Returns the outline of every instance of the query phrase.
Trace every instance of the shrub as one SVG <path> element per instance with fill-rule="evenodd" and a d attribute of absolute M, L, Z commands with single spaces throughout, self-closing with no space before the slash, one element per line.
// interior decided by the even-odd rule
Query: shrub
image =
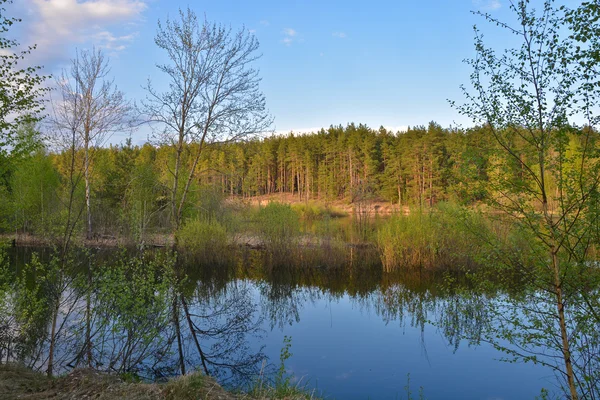
<path fill-rule="evenodd" d="M 215 262 L 222 261 L 222 257 L 226 254 L 230 243 L 226 228 L 214 218 L 203 219 L 199 218 L 187 221 L 178 231 L 176 235 L 178 247 L 185 252 L 195 256 L 201 256 L 201 259 L 208 262 Z"/>
<path fill-rule="evenodd" d="M 328 206 L 324 206 L 313 202 L 308 202 L 304 203 L 300 203 L 292 205 L 292 209 L 298 213 L 299 217 L 303 220 L 308 221 L 312 221 L 330 218 L 338 218 L 347 216 L 348 214 L 343 211 L 335 209 Z"/>
<path fill-rule="evenodd" d="M 273 202 L 260 209 L 257 214 L 257 220 L 259 232 L 267 250 L 274 256 L 278 257 L 284 256 L 296 247 L 297 247 L 300 231 L 299 216 L 289 205 Z"/>
<path fill-rule="evenodd" d="M 466 210 L 450 204 L 442 204 L 426 213 L 422 212 L 416 212 L 406 216 L 397 215 L 392 217 L 377 230 L 377 243 L 385 272 L 401 268 L 412 268 L 445 269 L 470 268 L 477 265 L 477 261 L 480 257 L 479 250 L 480 246 L 473 237 L 480 234 L 487 236 L 489 228 L 481 216 L 475 212 Z"/>

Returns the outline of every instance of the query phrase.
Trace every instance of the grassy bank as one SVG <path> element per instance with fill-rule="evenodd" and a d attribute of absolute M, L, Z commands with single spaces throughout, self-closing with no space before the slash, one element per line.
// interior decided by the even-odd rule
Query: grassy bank
<path fill-rule="evenodd" d="M 87 240 L 79 238 L 77 244 L 86 247 L 137 247 L 141 244 L 150 247 L 172 247 L 176 242 L 178 252 L 191 262 L 217 267 L 237 264 L 240 258 L 246 257 L 245 249 L 259 250 L 264 265 L 273 267 L 340 268 L 356 262 L 355 249 L 368 249 L 373 259 L 369 267 L 382 268 L 386 273 L 411 269 L 428 270 L 473 270 L 499 256 L 490 252 L 491 248 L 504 255 L 527 250 L 522 248 L 523 238 L 516 236 L 509 225 L 496 216 L 450 203 L 441 203 L 430 208 L 416 209 L 409 213 L 397 212 L 391 215 L 345 214 L 327 204 L 308 202 L 299 203 L 279 202 L 274 198 L 256 205 L 217 198 L 203 205 L 201 210 L 188 217 L 175 234 L 161 233 L 149 234 L 139 243 L 127 237 L 103 237 Z M 4 238 L 19 245 L 52 245 L 52 243 L 31 235 Z"/>
<path fill-rule="evenodd" d="M 165 383 L 150 383 L 130 382 L 120 377 L 88 369 L 78 369 L 65 376 L 57 378 L 49 378 L 42 374 L 21 366 L 13 364 L 0 365 L 0 398 L 7 400 L 20 399 L 38 400 L 47 399 L 76 399 L 91 398 L 99 400 L 111 400 L 115 399 L 132 400 L 254 400 L 279 399 L 296 400 L 318 399 L 310 393 L 297 388 L 284 389 L 266 386 L 249 393 L 232 393 L 225 390 L 210 377 L 197 373 L 175 378 Z"/>

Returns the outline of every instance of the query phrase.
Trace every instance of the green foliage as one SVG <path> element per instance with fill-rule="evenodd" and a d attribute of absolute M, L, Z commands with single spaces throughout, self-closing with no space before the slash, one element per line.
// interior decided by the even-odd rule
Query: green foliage
<path fill-rule="evenodd" d="M 5 153 L 0 148 L 0 214 L 1 218 L 0 229 L 13 229 L 24 228 L 17 219 L 22 220 L 22 214 L 18 215 L 22 201 L 23 183 L 27 186 L 33 180 L 38 179 L 45 171 L 39 169 L 40 162 L 48 161 L 44 155 L 39 132 L 31 123 L 18 126 L 14 138 L 15 142 L 11 146 L 10 153 Z M 36 187 L 26 187 L 30 191 L 28 201 L 32 196 L 38 196 L 38 202 L 40 195 L 36 192 L 42 192 L 50 187 L 43 188 L 43 183 L 38 183 Z M 52 175 L 53 169 L 47 162 L 45 167 L 49 169 L 48 173 Z M 52 177 L 46 176 L 51 187 L 54 183 Z M 29 182 L 18 181 L 23 177 Z M 33 220 L 36 216 L 36 212 L 30 216 Z M 21 171 L 26 169 L 33 164 L 29 171 Z"/>
<path fill-rule="evenodd" d="M 511 228 L 522 235 L 533 256 L 524 265 L 518 257 L 502 257 L 500 250 L 495 253 L 498 265 L 507 262 L 525 278 L 527 289 L 522 296 L 510 297 L 492 310 L 496 321 L 490 333 L 491 342 L 509 355 L 508 360 L 540 363 L 554 370 L 561 378 L 560 382 L 565 393 L 571 399 L 599 397 L 600 377 L 592 371 L 599 369 L 600 362 L 595 345 L 599 340 L 597 334 L 590 333 L 598 324 L 598 304 L 587 301 L 599 288 L 587 284 L 597 272 L 591 267 L 598 259 L 593 249 L 599 218 L 597 203 L 600 184 L 600 158 L 598 137 L 600 94 L 597 70 L 600 26 L 598 2 L 583 2 L 574 9 L 558 7 L 550 0 L 545 1 L 536 11 L 527 0 L 511 2 L 512 20 L 501 21 L 489 14 L 477 13 L 493 26 L 504 29 L 510 38 L 517 38 L 516 46 L 498 51 L 487 46 L 480 30 L 475 27 L 475 58 L 466 62 L 472 67 L 471 80 L 472 90 L 463 87 L 467 103 L 457 107 L 461 113 L 482 125 L 493 140 L 487 147 L 490 154 L 487 170 L 488 203 L 497 213 L 512 217 Z"/>
<path fill-rule="evenodd" d="M 275 387 L 284 389 L 284 390 L 290 386 L 290 381 L 291 377 L 286 374 L 286 370 L 285 363 L 288 359 L 292 357 L 293 353 L 290 352 L 292 338 L 288 336 L 284 336 L 284 340 L 283 341 L 284 345 L 280 352 L 280 363 L 275 379 Z"/>
<path fill-rule="evenodd" d="M 96 319 L 98 332 L 94 341 L 99 342 L 96 358 L 115 371 L 135 373 L 143 361 L 152 356 L 151 347 L 161 348 L 168 339 L 164 334 L 171 321 L 170 307 L 172 299 L 175 257 L 167 252 L 145 253 L 132 257 L 124 252 L 115 262 L 95 270 L 93 280 L 95 284 L 93 311 Z"/>
<path fill-rule="evenodd" d="M 347 216 L 347 213 L 328 206 L 324 206 L 320 204 L 313 202 L 307 202 L 305 203 L 297 203 L 292 205 L 292 209 L 297 212 L 300 218 L 305 221 L 311 221 L 327 219 L 332 218 L 337 218 Z"/>
<path fill-rule="evenodd" d="M 38 152 L 19 163 L 11 180 L 12 196 L 14 203 L 13 209 L 12 228 L 35 234 L 41 236 L 55 234 L 56 227 L 59 223 L 59 216 L 57 212 L 60 208 L 59 190 L 60 186 L 60 176 L 53 166 L 50 160 L 44 152 Z"/>
<path fill-rule="evenodd" d="M 44 107 L 42 97 L 49 89 L 40 87 L 48 77 L 37 74 L 42 67 L 30 66 L 24 66 L 25 60 L 36 46 L 30 47 L 17 53 L 11 51 L 20 45 L 14 40 L 7 38 L 6 34 L 15 23 L 20 22 L 17 18 L 7 16 L 5 5 L 10 4 L 12 0 L 0 0 L 0 47 L 2 51 L 0 58 L 0 157 L 4 157 L 13 152 L 19 152 L 22 143 L 26 143 L 18 133 L 19 126 L 32 124 L 40 120 Z"/>
<path fill-rule="evenodd" d="M 298 242 L 300 231 L 300 227 L 298 214 L 294 211 L 290 205 L 272 202 L 260 209 L 256 215 L 256 219 L 261 237 L 266 247 L 272 254 L 278 258 L 282 257 L 293 248 Z"/>
<path fill-rule="evenodd" d="M 291 377 L 286 371 L 285 362 L 294 355 L 290 351 L 292 343 L 292 338 L 284 335 L 283 346 L 280 352 L 280 363 L 272 385 L 265 381 L 262 375 L 253 384 L 248 392 L 250 398 L 259 400 L 264 399 L 299 400 L 315 400 L 320 399 L 308 388 L 298 383 L 294 385 L 291 381 Z"/>
<path fill-rule="evenodd" d="M 304 223 L 347 215 L 333 206 L 329 200 L 350 201 L 357 212 L 366 211 L 373 201 L 387 200 L 409 208 L 428 207 L 449 199 L 468 205 L 481 201 L 487 194 L 483 187 L 489 178 L 488 169 L 492 168 L 488 152 L 471 150 L 467 144 L 472 142 L 483 148 L 490 139 L 482 133 L 485 128 L 475 128 L 465 132 L 444 129 L 432 122 L 428 127 L 415 127 L 402 134 L 394 134 L 383 129 L 375 131 L 363 125 L 331 128 L 311 135 L 268 138 L 240 143 L 216 144 L 205 148 L 182 210 L 182 219 L 215 218 L 231 232 L 239 231 L 244 218 L 230 212 L 232 203 L 226 197 L 238 198 L 242 204 L 246 196 L 268 194 L 272 199 L 294 200 L 293 208 Z M 171 146 L 135 146 L 127 144 L 93 149 L 91 179 L 96 183 L 92 188 L 92 216 L 96 232 L 101 235 L 122 235 L 139 242 L 151 239 L 153 234 L 171 232 L 170 207 L 175 151 Z M 11 161 L 6 188 L 0 185 L 0 211 L 7 222 L 15 219 L 14 205 L 21 201 L 11 189 L 12 174 L 27 178 L 31 168 L 28 164 L 42 165 L 52 163 L 60 184 L 56 201 L 45 204 L 44 213 L 55 216 L 60 222 L 66 219 L 66 207 L 72 186 L 76 188 L 72 210 L 77 216 L 84 201 L 83 178 L 76 173 L 72 182 L 70 176 L 71 151 L 58 154 L 37 155 L 17 163 Z M 182 168 L 178 183 L 178 199 L 186 183 L 186 169 L 196 149 L 193 145 L 186 145 L 182 154 Z M 369 240 L 373 239 L 367 218 L 361 218 L 355 228 L 356 240 Z M 75 151 L 75 165 L 83 163 L 83 151 Z M 26 222 L 29 230 L 41 219 L 32 217 L 35 224 Z M 81 233 L 81 223 L 77 222 L 75 233 Z M 8 230 L 14 227 L 6 222 L 4 228 Z M 23 224 L 22 211 L 18 224 Z"/>
<path fill-rule="evenodd" d="M 416 211 L 407 216 L 397 215 L 382 223 L 377 232 L 377 242 L 385 272 L 398 269 L 417 268 L 455 270 L 470 269 L 479 265 L 476 261 L 479 255 L 480 247 L 473 239 L 476 235 L 486 235 L 488 228 L 479 215 L 473 211 L 468 211 L 450 204 L 441 204 L 428 212 Z"/>
<path fill-rule="evenodd" d="M 160 225 L 158 223 L 161 210 L 165 201 L 167 190 L 165 186 L 161 184 L 157 170 L 151 159 L 145 159 L 144 155 L 140 154 L 136 159 L 136 164 L 132 169 L 130 182 L 124 195 L 124 202 L 127 206 L 123 208 L 123 218 L 126 222 L 129 229 L 135 239 L 142 242 L 149 227 Z M 140 152 L 148 148 L 145 146 Z"/>
<path fill-rule="evenodd" d="M 201 261 L 209 264 L 218 262 L 222 263 L 227 260 L 227 256 L 230 251 L 231 242 L 230 237 L 224 225 L 223 225 L 214 218 L 196 218 L 198 219 L 189 220 L 177 231 L 176 236 L 178 248 Z"/>
<path fill-rule="evenodd" d="M 71 272 L 76 264 L 69 253 L 62 258 L 57 252 L 53 252 L 47 257 L 41 258 L 37 253 L 33 253 L 31 260 L 19 271 L 14 274 L 14 279 L 11 287 L 13 293 L 11 308 L 11 314 L 17 327 L 16 335 L 13 339 L 15 343 L 15 352 L 18 358 L 26 360 L 36 355 L 42 345 L 46 345 L 50 347 L 49 353 L 54 354 L 54 345 L 61 334 L 64 324 L 58 325 L 56 321 L 62 319 L 67 319 L 78 298 L 76 291 L 69 290 L 73 280 L 66 272 Z"/>
<path fill-rule="evenodd" d="M 7 245 L 4 243 L 0 243 L 0 359 L 3 359 L 4 353 L 9 351 L 10 347 L 9 343 L 12 336 L 11 331 L 12 333 L 14 322 L 13 304 L 15 284 L 14 283 L 14 275 L 10 270 L 10 261 L 6 249 Z"/>

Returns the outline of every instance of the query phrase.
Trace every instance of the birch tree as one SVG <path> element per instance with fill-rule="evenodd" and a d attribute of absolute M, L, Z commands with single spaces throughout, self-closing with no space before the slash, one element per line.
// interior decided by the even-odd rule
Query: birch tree
<path fill-rule="evenodd" d="M 270 127 L 272 120 L 267 111 L 265 98 L 259 89 L 259 71 L 252 66 L 260 56 L 257 52 L 259 43 L 251 33 L 243 28 L 237 31 L 218 24 L 199 20 L 194 12 L 189 9 L 180 11 L 177 20 L 167 19 L 164 24 L 159 21 L 155 42 L 157 46 L 166 52 L 169 62 L 156 66 L 168 79 L 168 88 L 163 91 L 155 88 L 149 80 L 146 87 L 147 95 L 142 107 L 155 130 L 155 137 L 159 142 L 171 145 L 175 153 L 174 167 L 168 169 L 172 179 L 170 206 L 172 226 L 176 230 L 180 226 L 190 187 L 197 173 L 198 163 L 205 147 L 210 144 L 242 140 L 263 132 Z M 184 166 L 184 154 L 189 150 L 189 165 Z"/>
<path fill-rule="evenodd" d="M 48 77 L 40 74 L 41 66 L 32 66 L 27 62 L 27 58 L 36 47 L 35 45 L 19 50 L 20 45 L 16 40 L 9 38 L 7 34 L 13 26 L 22 20 L 7 15 L 5 6 L 13 2 L 9 0 L 0 0 L 0 177 L 3 185 L 8 185 L 9 178 L 15 161 L 18 157 L 31 152 L 33 144 L 39 144 L 40 139 L 39 135 L 23 135 L 24 131 L 35 132 L 35 125 L 43 118 L 45 110 L 44 97 L 48 91 L 44 84 Z"/>
<path fill-rule="evenodd" d="M 115 132 L 124 132 L 130 130 L 133 125 L 133 108 L 122 92 L 118 89 L 113 80 L 108 77 L 110 73 L 109 62 L 100 49 L 94 49 L 90 51 L 78 52 L 68 71 L 63 71 L 61 78 L 56 82 L 63 100 L 55 104 L 56 109 L 54 122 L 61 130 L 77 133 L 78 138 L 71 137 L 71 144 L 82 147 L 84 157 L 82 168 L 85 185 L 86 220 L 86 237 L 90 240 L 93 236 L 91 196 L 91 163 L 93 149 L 103 145 Z"/>
<path fill-rule="evenodd" d="M 588 33 L 598 26 L 598 2 L 585 3 L 573 12 L 556 6 L 552 0 L 545 0 L 539 10 L 534 10 L 528 0 L 510 2 L 514 20 L 502 21 L 489 14 L 477 13 L 490 23 L 502 29 L 519 42 L 517 46 L 498 52 L 486 45 L 480 30 L 475 28 L 475 58 L 467 61 L 472 68 L 471 89 L 463 88 L 467 102 L 457 107 L 460 112 L 485 128 L 495 144 L 489 175 L 490 206 L 510 217 L 513 227 L 523 235 L 536 258 L 533 266 L 518 266 L 528 279 L 529 289 L 520 299 L 511 299 L 497 309 L 496 315 L 502 320 L 493 333 L 513 344 L 509 346 L 493 341 L 499 348 L 517 359 L 539 363 L 552 368 L 558 375 L 569 398 L 598 398 L 600 360 L 594 348 L 598 343 L 598 311 L 588 299 L 597 297 L 597 287 L 594 282 L 597 271 L 592 267 L 598 222 L 597 202 L 600 177 L 600 157 L 598 144 L 598 78 L 594 72 L 599 59 L 583 50 L 593 47 L 588 42 L 599 42 Z"/>

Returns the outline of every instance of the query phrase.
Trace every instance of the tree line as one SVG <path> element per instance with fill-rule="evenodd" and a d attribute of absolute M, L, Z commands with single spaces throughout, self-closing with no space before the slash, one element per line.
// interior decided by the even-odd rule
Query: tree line
<path fill-rule="evenodd" d="M 391 132 L 382 127 L 376 130 L 362 124 L 332 127 L 304 135 L 290 134 L 230 143 L 216 143 L 206 147 L 196 161 L 197 144 L 184 145 L 179 153 L 177 145 L 133 145 L 131 139 L 120 145 L 91 148 L 87 157 L 85 148 L 75 152 L 75 164 L 83 166 L 89 158 L 89 180 L 93 182 L 91 194 L 87 192 L 84 180 L 75 185 L 79 203 L 91 199 L 91 217 L 95 222 L 97 235 L 121 233 L 138 237 L 148 231 L 169 231 L 170 224 L 173 171 L 178 163 L 181 176 L 192 175 L 187 200 L 182 210 L 183 217 L 197 215 L 208 192 L 212 196 L 246 198 L 263 195 L 286 195 L 300 201 L 340 202 L 355 203 L 378 200 L 412 208 L 430 207 L 446 201 L 469 205 L 480 204 L 494 194 L 490 186 L 490 175 L 498 172 L 497 159 L 491 149 L 496 146 L 486 126 L 468 129 L 444 128 L 432 121 L 428 126 L 412 127 L 403 132 Z M 71 151 L 54 152 L 40 145 L 36 150 L 22 157 L 5 176 L 2 185 L 3 194 L 0 209 L 5 231 L 19 231 L 31 233 L 49 232 L 60 220 L 62 199 L 71 166 Z M 524 158 L 522 165 L 502 164 L 502 173 L 520 175 L 526 164 Z M 547 180 L 551 191 L 558 188 L 550 175 Z M 575 129 L 571 136 L 571 146 L 577 146 L 577 134 Z"/>

